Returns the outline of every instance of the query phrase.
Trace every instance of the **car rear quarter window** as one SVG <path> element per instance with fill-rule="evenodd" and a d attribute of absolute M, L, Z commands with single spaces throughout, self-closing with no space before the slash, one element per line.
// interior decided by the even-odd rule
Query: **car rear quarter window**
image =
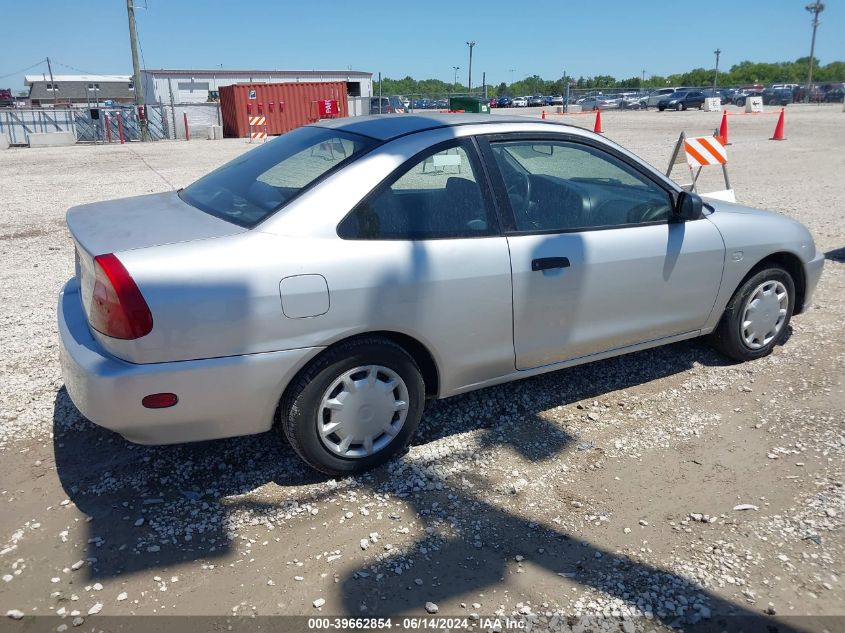
<path fill-rule="evenodd" d="M 340 168 L 375 145 L 375 140 L 349 133 L 317 127 L 304 127 L 285 134 L 250 151 L 212 172 L 180 191 L 182 200 L 207 213 L 242 226 L 253 227 L 280 209 L 291 200 L 331 172 Z"/>
<path fill-rule="evenodd" d="M 498 226 L 477 176 L 477 162 L 472 145 L 460 142 L 436 148 L 412 159 L 390 177 L 371 194 L 355 207 L 338 226 L 338 235 L 344 239 L 367 240 L 414 240 L 480 237 L 498 234 Z"/>

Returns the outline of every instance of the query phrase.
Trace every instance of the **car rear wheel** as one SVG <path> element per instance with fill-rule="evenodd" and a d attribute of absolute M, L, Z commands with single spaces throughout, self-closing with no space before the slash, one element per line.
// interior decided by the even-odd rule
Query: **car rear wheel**
<path fill-rule="evenodd" d="M 787 336 L 789 323 L 794 310 L 795 290 L 793 279 L 786 270 L 776 266 L 764 268 L 753 275 L 738 288 L 729 302 L 717 328 L 710 337 L 715 348 L 730 358 L 740 361 L 752 360 L 768 355 L 776 345 L 781 344 Z"/>
<path fill-rule="evenodd" d="M 388 340 L 376 337 L 366 337 L 347 341 L 326 352 L 305 369 L 287 391 L 280 406 L 282 428 L 292 447 L 303 460 L 317 470 L 332 476 L 344 476 L 364 471 L 380 465 L 405 448 L 415 433 L 424 407 L 425 387 L 419 368 L 413 359 L 403 348 Z"/>
<path fill-rule="evenodd" d="M 420 370 L 413 358 L 403 349 L 391 341 L 377 337 L 365 337 L 347 341 L 326 352 L 305 369 L 285 393 L 280 406 L 282 428 L 292 447 L 302 459 L 315 469 L 332 476 L 343 476 L 368 470 L 384 463 L 408 445 L 420 421 L 425 401 L 425 387 Z"/>

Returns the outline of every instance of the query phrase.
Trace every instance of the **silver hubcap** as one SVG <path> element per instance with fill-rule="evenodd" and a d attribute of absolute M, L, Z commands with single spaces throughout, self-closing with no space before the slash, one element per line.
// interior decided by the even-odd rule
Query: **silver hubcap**
<path fill-rule="evenodd" d="M 407 388 L 401 377 L 391 369 L 376 365 L 357 367 L 339 376 L 324 393 L 319 408 L 317 422 L 319 436 L 325 447 L 334 454 L 346 458 L 362 458 L 373 454 L 385 448 L 400 431 L 407 417 L 409 396 Z"/>
<path fill-rule="evenodd" d="M 746 346 L 753 350 L 759 349 L 769 344 L 778 334 L 782 328 L 786 318 L 789 302 L 788 290 L 780 281 L 766 281 L 758 286 L 752 293 L 743 312 L 741 331 L 742 337 Z"/>

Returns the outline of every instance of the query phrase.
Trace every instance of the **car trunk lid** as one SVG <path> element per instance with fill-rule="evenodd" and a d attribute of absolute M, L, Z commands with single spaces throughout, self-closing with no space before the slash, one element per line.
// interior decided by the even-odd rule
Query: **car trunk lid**
<path fill-rule="evenodd" d="M 167 192 L 83 205 L 71 208 L 67 213 L 67 225 L 78 246 L 92 256 L 185 241 L 226 236 L 244 232 L 246 229 L 206 213 L 182 201 L 176 192 Z"/>

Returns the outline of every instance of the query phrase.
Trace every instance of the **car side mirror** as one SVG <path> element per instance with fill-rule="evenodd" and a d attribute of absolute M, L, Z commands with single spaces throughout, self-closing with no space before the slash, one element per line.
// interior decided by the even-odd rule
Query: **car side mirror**
<path fill-rule="evenodd" d="M 693 221 L 701 218 L 703 211 L 703 202 L 701 198 L 698 194 L 692 192 L 682 191 L 678 197 L 674 211 L 674 217 L 676 221 Z"/>

